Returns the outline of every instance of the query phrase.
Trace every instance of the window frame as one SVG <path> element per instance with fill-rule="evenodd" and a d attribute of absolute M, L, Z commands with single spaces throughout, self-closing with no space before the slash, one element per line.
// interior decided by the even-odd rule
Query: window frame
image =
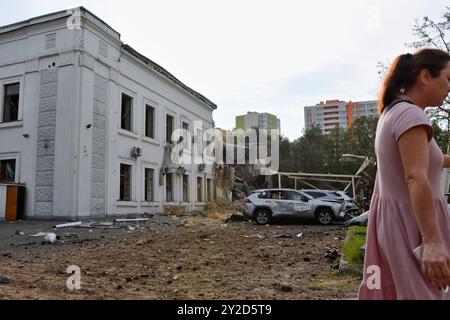
<path fill-rule="evenodd" d="M 137 94 L 134 92 L 130 90 L 124 88 L 120 88 L 119 95 L 119 121 L 118 125 L 119 131 L 120 132 L 126 135 L 130 135 L 135 136 L 137 128 L 135 119 L 137 112 L 136 106 L 137 104 Z M 123 95 L 125 95 L 131 98 L 132 100 L 131 107 L 130 126 L 130 130 L 129 130 L 122 128 L 122 113 L 123 109 L 122 100 Z"/>
<path fill-rule="evenodd" d="M 160 144 L 159 125 L 160 127 L 159 114 L 159 106 L 156 102 L 145 97 L 144 96 L 142 115 L 143 120 L 142 121 L 142 127 L 143 129 L 141 135 L 143 141 L 158 145 Z M 154 137 L 152 138 L 147 136 L 146 134 L 147 126 L 146 115 L 147 117 L 147 106 L 152 107 L 154 111 L 153 128 L 154 133 Z"/>
<path fill-rule="evenodd" d="M 191 202 L 191 187 L 190 189 L 191 183 L 191 174 L 186 172 L 185 174 L 181 176 L 181 186 L 182 193 L 181 202 L 185 204 L 187 204 Z M 187 177 L 187 193 L 185 193 L 184 186 L 184 177 Z M 185 201 L 185 194 L 187 194 L 187 201 Z"/>
<path fill-rule="evenodd" d="M 173 120 L 172 127 L 172 132 L 175 130 L 176 126 L 176 113 L 167 109 L 166 110 L 164 114 L 164 142 L 165 144 L 172 143 L 174 143 L 168 139 L 172 137 L 170 136 L 169 138 L 168 136 L 167 120 L 168 116 L 171 116 Z M 174 141 L 175 144 L 177 142 L 175 141 Z M 172 133 L 170 134 L 172 135 Z"/>
<path fill-rule="evenodd" d="M 205 189 L 204 185 L 205 185 L 204 181 L 204 177 L 202 176 L 197 175 L 196 178 L 196 187 L 197 185 L 196 192 L 196 203 L 199 204 L 204 204 L 205 202 Z M 197 179 L 201 179 L 201 196 L 202 194 L 201 202 L 198 196 L 199 195 L 198 190 L 198 185 L 199 185 L 198 181 L 200 181 Z"/>
<path fill-rule="evenodd" d="M 15 160 L 15 178 L 14 182 L 0 182 L 1 185 L 1 183 L 5 184 L 12 183 L 16 184 L 20 183 L 21 175 L 20 177 L 21 159 L 20 153 L 14 152 L 12 153 L 0 153 L 0 160 Z"/>
<path fill-rule="evenodd" d="M 0 127 L 4 127 L 15 126 L 19 124 L 23 121 L 23 99 L 24 101 L 23 77 L 9 77 L 11 78 L 0 79 L 0 101 L 1 105 L 0 108 Z M 4 109 L 5 105 L 5 90 L 7 85 L 19 84 L 19 91 L 18 114 L 18 119 L 13 121 L 3 122 Z"/>
<path fill-rule="evenodd" d="M 169 173 L 164 175 L 164 197 L 165 203 L 174 203 L 176 202 L 175 197 L 175 173 Z M 168 200 L 167 185 L 167 178 L 170 174 L 172 181 L 172 198 L 170 201 Z"/>
<path fill-rule="evenodd" d="M 134 182 L 133 175 L 133 164 L 126 161 L 121 160 L 119 163 L 119 195 L 118 202 L 125 203 L 126 203 L 134 202 L 133 195 L 134 197 L 134 193 L 133 182 Z M 130 167 L 130 176 L 129 181 L 130 179 L 129 186 L 130 190 L 129 191 L 129 198 L 128 200 L 124 199 L 123 200 L 121 196 L 122 180 L 121 182 L 122 177 L 122 173 L 121 168 L 122 170 L 122 165 L 125 165 Z"/>

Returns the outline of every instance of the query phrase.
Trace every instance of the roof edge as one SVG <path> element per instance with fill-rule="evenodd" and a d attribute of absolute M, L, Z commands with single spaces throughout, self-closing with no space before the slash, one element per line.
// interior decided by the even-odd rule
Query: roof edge
<path fill-rule="evenodd" d="M 217 105 L 203 95 L 192 89 L 183 83 L 165 69 L 150 59 L 141 54 L 130 46 L 126 44 L 122 44 L 122 49 L 141 61 L 166 78 L 174 83 L 205 104 L 213 109 L 217 109 Z"/>

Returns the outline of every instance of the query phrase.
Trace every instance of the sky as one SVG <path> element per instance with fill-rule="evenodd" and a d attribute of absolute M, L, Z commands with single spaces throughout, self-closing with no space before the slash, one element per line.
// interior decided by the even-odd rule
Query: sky
<path fill-rule="evenodd" d="M 84 6 L 121 34 L 121 40 L 162 66 L 184 83 L 216 103 L 218 107 L 213 114 L 216 126 L 226 129 L 235 128 L 235 117 L 251 111 L 272 113 L 279 117 L 281 122 L 281 133 L 292 141 L 301 136 L 304 128 L 304 106 L 315 105 L 321 101 L 337 99 L 349 101 L 375 100 L 380 86 L 377 63 L 391 61 L 399 54 L 415 51 L 404 44 L 414 41 L 412 29 L 415 20 L 426 16 L 439 20 L 449 0 L 313 0 L 155 0 L 139 1 L 93 0 L 75 1 L 71 0 L 15 1 L 0 0 L 0 25 L 5 25 L 44 14 L 80 6 Z"/>

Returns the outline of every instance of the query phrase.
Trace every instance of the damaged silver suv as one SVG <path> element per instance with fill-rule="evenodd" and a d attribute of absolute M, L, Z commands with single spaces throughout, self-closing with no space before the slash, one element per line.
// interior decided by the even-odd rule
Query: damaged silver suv
<path fill-rule="evenodd" d="M 252 219 L 261 225 L 269 224 L 273 218 L 308 218 L 313 219 L 318 223 L 322 225 L 328 225 L 336 220 L 345 218 L 345 207 L 343 201 L 335 198 L 324 198 L 316 199 L 302 192 L 292 189 L 264 189 L 253 191 L 244 201 L 244 208 L 243 215 Z"/>

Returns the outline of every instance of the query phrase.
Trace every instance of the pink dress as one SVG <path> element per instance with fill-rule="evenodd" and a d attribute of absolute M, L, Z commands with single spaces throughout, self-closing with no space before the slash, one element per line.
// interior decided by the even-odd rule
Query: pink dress
<path fill-rule="evenodd" d="M 411 103 L 401 102 L 381 115 L 378 124 L 375 145 L 377 160 L 377 175 L 370 210 L 363 280 L 359 290 L 358 298 L 362 300 L 372 299 L 381 300 L 450 299 L 450 293 L 446 293 L 429 285 L 421 273 L 421 267 L 412 251 L 422 243 L 420 234 L 411 205 L 408 187 L 405 181 L 404 172 L 397 143 L 400 136 L 408 130 L 419 125 L 424 125 L 428 127 L 429 135 L 429 162 L 428 177 L 433 191 L 437 222 L 440 232 L 448 253 L 450 253 L 450 219 L 446 202 L 440 185 L 440 181 L 444 158 L 442 152 L 433 137 L 430 123 L 423 109 Z M 380 271 L 378 281 L 375 276 L 376 268 Z"/>

